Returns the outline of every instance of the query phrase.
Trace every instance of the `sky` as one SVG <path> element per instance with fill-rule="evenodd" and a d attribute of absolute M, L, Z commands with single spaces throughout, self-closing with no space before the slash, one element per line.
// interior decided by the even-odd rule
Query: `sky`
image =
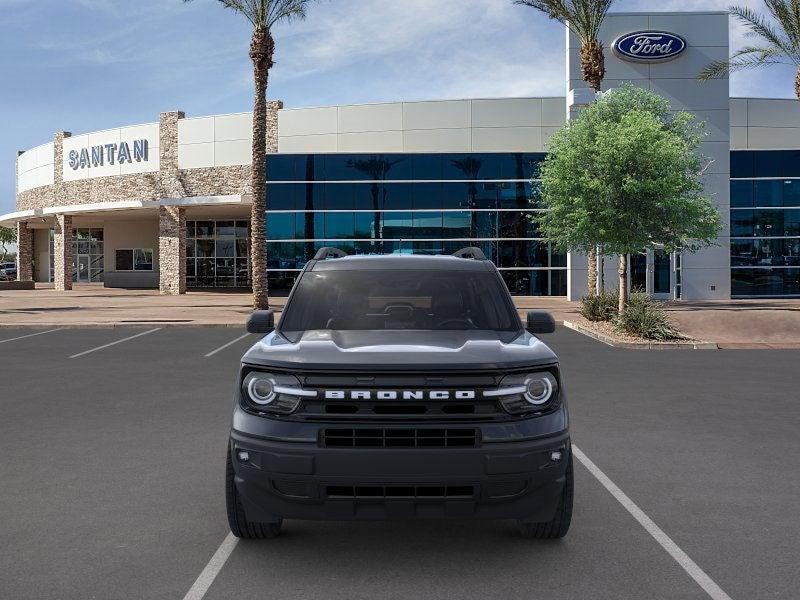
<path fill-rule="evenodd" d="M 126 125 L 157 121 L 159 112 L 180 109 L 190 116 L 248 111 L 252 104 L 252 73 L 248 53 L 250 30 L 246 19 L 211 0 L 0 0 L 0 214 L 14 211 L 16 152 L 50 141 L 56 131 L 67 130 L 75 134 Z M 527 7 L 513 5 L 511 0 L 320 0 L 309 7 L 308 19 L 276 28 L 276 63 L 270 75 L 268 96 L 293 107 L 419 99 L 564 95 L 564 27 Z M 731 82 L 731 94 L 793 98 L 793 72 L 789 68 L 777 67 L 735 75 Z M 729 0 L 659 0 L 658 10 L 725 10 Z M 652 10 L 653 0 L 618 0 L 613 11 Z M 732 48 L 745 42 L 741 28 L 733 28 Z M 743 0 L 746 4 L 762 10 L 761 0 Z"/>

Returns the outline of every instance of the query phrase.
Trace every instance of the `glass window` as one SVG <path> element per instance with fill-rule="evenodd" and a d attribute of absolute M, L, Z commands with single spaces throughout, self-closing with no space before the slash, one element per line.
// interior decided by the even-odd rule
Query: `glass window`
<path fill-rule="evenodd" d="M 447 212 L 443 213 L 443 226 L 442 237 L 448 238 L 478 237 L 471 231 L 473 215 L 479 214 L 468 211 L 461 211 L 459 212 Z"/>
<path fill-rule="evenodd" d="M 545 270 L 534 271 L 518 270 L 499 271 L 508 286 L 510 292 L 515 295 L 544 296 L 549 295 L 549 272 Z"/>
<path fill-rule="evenodd" d="M 212 221 L 195 221 L 196 237 L 199 238 L 209 238 L 214 237 L 215 233 L 215 223 Z"/>
<path fill-rule="evenodd" d="M 267 276 L 269 293 L 274 296 L 279 297 L 283 297 L 288 296 L 299 273 L 297 272 L 269 272 Z"/>
<path fill-rule="evenodd" d="M 139 271 L 153 271 L 153 251 L 150 249 L 134 249 L 134 270 Z"/>
<path fill-rule="evenodd" d="M 216 221 L 216 233 L 217 237 L 235 237 L 236 234 L 235 223 L 234 221 Z"/>
<path fill-rule="evenodd" d="M 415 210 L 426 209 L 442 209 L 442 183 L 416 183 L 412 185 L 412 205 Z"/>
<path fill-rule="evenodd" d="M 800 207 L 800 180 L 785 180 L 783 187 L 783 206 L 788 207 Z"/>
<path fill-rule="evenodd" d="M 354 206 L 354 185 L 347 183 L 330 183 L 325 185 L 325 210 L 353 210 Z"/>
<path fill-rule="evenodd" d="M 443 233 L 442 228 L 443 217 L 441 212 L 426 212 L 413 212 L 413 236 L 415 239 L 422 238 L 441 238 Z"/>
<path fill-rule="evenodd" d="M 411 177 L 415 180 L 439 180 L 443 179 L 443 157 L 439 154 L 418 154 L 411 157 L 412 168 Z"/>
<path fill-rule="evenodd" d="M 442 183 L 439 191 L 441 198 L 441 206 L 445 209 L 466 209 L 471 207 L 471 198 L 475 195 L 471 193 L 471 188 L 476 188 L 478 184 L 472 183 Z"/>
<path fill-rule="evenodd" d="M 782 165 L 783 157 L 781 151 L 759 151 L 754 153 L 755 160 L 754 163 L 754 173 L 755 177 L 780 177 L 782 174 Z"/>
<path fill-rule="evenodd" d="M 235 251 L 236 239 L 219 239 L 219 237 L 216 241 L 216 257 L 223 257 L 227 258 L 235 256 Z"/>
<path fill-rule="evenodd" d="M 296 244 L 292 242 L 271 242 L 267 244 L 267 261 L 269 269 L 296 269 Z"/>
<path fill-rule="evenodd" d="M 739 207 L 748 208 L 754 205 L 754 181 L 731 181 L 730 187 L 731 201 L 731 207 L 737 208 Z"/>
<path fill-rule="evenodd" d="M 354 233 L 354 215 L 351 211 L 347 213 L 325 213 L 325 238 L 330 239 L 349 239 L 353 237 Z"/>
<path fill-rule="evenodd" d="M 777 180 L 761 180 L 754 182 L 754 206 L 758 207 L 769 206 L 774 206 L 778 207 L 783 205 L 783 181 Z"/>
<path fill-rule="evenodd" d="M 746 178 L 754 176 L 754 152 L 750 151 L 734 151 L 730 153 L 731 169 L 731 177 L 736 178 Z"/>
<path fill-rule="evenodd" d="M 215 248 L 215 243 L 213 239 L 209 240 L 201 239 L 196 240 L 196 255 L 199 257 L 210 257 L 214 256 Z"/>
<path fill-rule="evenodd" d="M 284 239 L 295 239 L 295 217 L 297 213 L 280 213 L 268 212 L 266 216 L 266 221 L 267 239 L 281 240 Z"/>
<path fill-rule="evenodd" d="M 115 271 L 133 271 L 133 249 L 117 249 L 115 252 Z"/>
<path fill-rule="evenodd" d="M 771 296 L 794 295 L 800 294 L 800 269 L 758 269 L 738 268 L 731 271 L 732 288 L 732 296 Z"/>
<path fill-rule="evenodd" d="M 411 212 L 385 212 L 383 215 L 383 239 L 409 238 L 413 237 L 413 220 Z"/>
<path fill-rule="evenodd" d="M 298 207 L 298 201 L 305 186 L 302 184 L 271 184 L 267 186 L 266 203 L 268 210 L 295 210 L 303 207 Z"/>
<path fill-rule="evenodd" d="M 731 210 L 731 236 L 742 236 L 749 237 L 753 235 L 754 225 L 753 210 Z"/>
<path fill-rule="evenodd" d="M 382 185 L 383 210 L 409 210 L 413 207 L 412 196 L 412 191 L 416 184 L 400 183 L 391 183 Z M 373 206 L 370 204 L 370 208 Z"/>
<path fill-rule="evenodd" d="M 303 275 L 291 300 L 284 310 L 280 325 L 280 332 L 291 340 L 298 340 L 306 330 L 327 329 L 369 331 L 394 330 L 436 330 L 497 332 L 503 340 L 509 341 L 519 334 L 521 327 L 519 318 L 494 273 L 481 271 L 445 272 L 394 269 L 390 271 L 331 271 L 324 273 L 307 272 Z"/>
<path fill-rule="evenodd" d="M 380 231 L 381 215 L 373 212 L 367 213 L 363 212 L 354 213 L 355 222 L 354 227 L 354 237 L 358 239 L 363 239 L 380 238 Z"/>
<path fill-rule="evenodd" d="M 293 155 L 269 154 L 266 159 L 267 181 L 293 181 L 297 180 L 295 171 L 297 163 L 300 161 L 300 157 Z"/>

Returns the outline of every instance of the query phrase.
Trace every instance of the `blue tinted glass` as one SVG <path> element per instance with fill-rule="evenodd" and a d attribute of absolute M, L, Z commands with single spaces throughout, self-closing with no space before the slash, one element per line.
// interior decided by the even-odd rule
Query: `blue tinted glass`
<path fill-rule="evenodd" d="M 443 159 L 442 155 L 436 154 L 420 154 L 412 156 L 412 178 L 416 180 L 441 180 L 443 172 Z"/>
<path fill-rule="evenodd" d="M 355 228 L 354 237 L 358 239 L 380 239 L 380 228 L 381 220 L 380 213 L 368 212 L 370 213 L 358 212 L 355 215 Z"/>
<path fill-rule="evenodd" d="M 500 272 L 507 285 L 510 292 L 515 295 L 546 296 L 549 292 L 548 271 L 521 271 L 514 270 Z"/>
<path fill-rule="evenodd" d="M 784 236 L 800 236 L 800 210 L 784 210 Z"/>
<path fill-rule="evenodd" d="M 354 214 L 351 212 L 347 213 L 325 213 L 325 239 L 349 239 L 353 237 L 354 233 Z"/>
<path fill-rule="evenodd" d="M 442 207 L 446 209 L 466 208 L 470 208 L 470 190 L 476 188 L 478 184 L 456 183 L 442 183 L 440 189 L 441 191 Z"/>
<path fill-rule="evenodd" d="M 412 206 L 415 210 L 424 209 L 442 209 L 442 183 L 414 183 L 412 186 Z"/>
<path fill-rule="evenodd" d="M 745 178 L 754 176 L 754 152 L 750 151 L 733 151 L 730 156 L 731 166 L 731 177 L 736 178 Z"/>
<path fill-rule="evenodd" d="M 531 179 L 539 177 L 541 164 L 546 157 L 546 153 L 526 153 L 515 155 L 515 169 L 513 179 Z M 518 176 L 521 171 L 523 176 Z"/>
<path fill-rule="evenodd" d="M 270 154 L 266 158 L 267 181 L 295 181 L 296 177 L 295 173 L 296 165 L 299 161 L 299 157 L 292 155 Z"/>
<path fill-rule="evenodd" d="M 326 188 L 326 184 L 318 183 L 299 184 L 299 195 L 297 199 L 297 210 L 322 210 L 324 207 L 324 201 Z"/>
<path fill-rule="evenodd" d="M 754 227 L 753 214 L 753 210 L 733 210 L 730 212 L 731 220 L 731 235 L 749 237 L 753 235 Z"/>
<path fill-rule="evenodd" d="M 783 187 L 783 206 L 790 207 L 800 207 L 800 180 L 785 180 Z"/>
<path fill-rule="evenodd" d="M 521 209 L 531 207 L 530 199 L 532 194 L 531 184 L 526 182 L 510 183 L 507 182 L 500 184 L 500 208 L 516 208 Z"/>
<path fill-rule="evenodd" d="M 782 157 L 782 169 L 781 176 L 788 177 L 795 177 L 800 176 L 800 150 L 787 150 L 781 151 Z"/>
<path fill-rule="evenodd" d="M 327 162 L 329 166 L 334 165 L 337 170 L 337 179 L 370 180 L 403 179 L 403 174 L 406 158 L 398 155 L 368 154 L 343 156 L 340 160 L 332 159 Z"/>
<path fill-rule="evenodd" d="M 366 173 L 356 170 L 352 162 L 354 157 L 350 155 L 342 154 L 329 154 L 325 156 L 325 179 L 329 181 L 356 180 L 367 180 L 371 178 Z"/>
<path fill-rule="evenodd" d="M 560 252 L 556 249 L 550 243 L 550 254 L 551 252 L 550 265 L 552 267 L 567 267 L 567 257 L 566 253 Z M 562 295 L 560 294 L 554 294 L 555 295 Z"/>
<path fill-rule="evenodd" d="M 382 243 L 379 241 L 371 241 L 367 242 L 361 241 L 363 242 L 354 242 L 353 246 L 353 250 L 355 254 L 382 254 L 383 252 Z"/>
<path fill-rule="evenodd" d="M 478 209 L 492 209 L 497 208 L 501 186 L 506 185 L 501 183 L 486 183 L 478 182 L 469 185 L 468 190 L 470 198 L 470 207 Z"/>
<path fill-rule="evenodd" d="M 268 212 L 266 216 L 267 239 L 279 240 L 295 238 L 295 213 L 276 213 Z M 220 256 L 219 251 L 216 255 Z"/>
<path fill-rule="evenodd" d="M 445 247 L 446 243 L 443 241 L 414 241 L 411 245 L 414 254 L 439 255 L 445 254 Z"/>
<path fill-rule="evenodd" d="M 447 212 L 443 213 L 443 229 L 442 233 L 444 238 L 450 238 L 477 237 L 477 232 L 472 232 L 473 215 L 477 215 L 481 213 L 472 213 L 468 211 L 461 211 L 459 212 Z"/>
<path fill-rule="evenodd" d="M 566 268 L 562 270 L 549 270 L 551 281 L 550 296 L 567 296 L 567 273 Z"/>
<path fill-rule="evenodd" d="M 409 155 L 403 154 L 385 154 L 383 158 L 388 162 L 384 179 L 389 180 L 408 180 L 412 179 L 412 161 Z"/>
<path fill-rule="evenodd" d="M 383 188 L 385 184 L 377 183 L 357 183 L 351 184 L 351 188 L 353 196 L 353 207 L 357 210 L 371 209 L 373 210 L 382 208 L 384 195 Z"/>
<path fill-rule="evenodd" d="M 754 206 L 783 206 L 783 181 L 777 180 L 763 180 L 754 182 Z"/>
<path fill-rule="evenodd" d="M 755 237 L 784 236 L 784 218 L 787 211 L 781 210 L 753 210 L 754 232 Z"/>
<path fill-rule="evenodd" d="M 412 195 L 412 190 L 416 184 L 398 183 L 388 183 L 382 185 L 382 192 L 383 208 L 386 210 L 406 210 L 413 208 Z"/>
<path fill-rule="evenodd" d="M 531 223 L 527 212 L 513 211 L 502 211 L 498 213 L 499 217 L 499 237 L 504 238 L 524 238 L 531 237 Z"/>
<path fill-rule="evenodd" d="M 442 222 L 443 220 L 441 212 L 413 212 L 413 218 L 414 238 L 442 238 Z"/>
<path fill-rule="evenodd" d="M 413 236 L 413 221 L 411 212 L 387 212 L 383 214 L 383 239 L 409 238 Z"/>
<path fill-rule="evenodd" d="M 322 213 L 306 212 L 295 213 L 295 235 L 296 239 L 315 239 L 315 230 L 323 228 L 316 226 L 317 221 L 322 221 L 324 217 Z"/>
<path fill-rule="evenodd" d="M 267 259 L 268 269 L 294 269 L 296 264 L 295 247 L 295 243 L 291 242 L 276 242 L 267 244 Z"/>
<path fill-rule="evenodd" d="M 303 186 L 296 184 L 271 184 L 266 186 L 266 204 L 269 210 L 295 210 L 297 207 L 297 202 Z"/>
<path fill-rule="evenodd" d="M 754 153 L 755 159 L 754 173 L 755 177 L 777 177 L 781 176 L 783 157 L 781 151 L 759 151 Z"/>
<path fill-rule="evenodd" d="M 473 213 L 474 225 L 475 229 L 474 236 L 478 238 L 494 238 L 498 237 L 498 213 L 493 211 L 481 211 Z"/>
<path fill-rule="evenodd" d="M 343 183 L 329 183 L 325 185 L 325 192 L 324 197 L 326 210 L 353 210 L 354 206 L 354 186 L 357 184 Z"/>
<path fill-rule="evenodd" d="M 796 295 L 800 294 L 800 269 L 735 269 L 731 271 L 732 285 L 732 294 L 739 296 L 765 296 Z"/>
<path fill-rule="evenodd" d="M 480 155 L 466 154 L 448 154 L 443 156 L 442 167 L 442 174 L 441 178 L 449 180 L 471 180 L 485 178 L 483 175 L 484 167 L 484 162 Z"/>
<path fill-rule="evenodd" d="M 753 181 L 731 181 L 730 185 L 731 205 L 733 207 L 752 207 L 754 199 L 754 188 Z"/>
<path fill-rule="evenodd" d="M 324 181 L 327 179 L 325 173 L 325 155 L 317 154 L 299 155 L 295 170 L 295 175 L 298 181 Z"/>

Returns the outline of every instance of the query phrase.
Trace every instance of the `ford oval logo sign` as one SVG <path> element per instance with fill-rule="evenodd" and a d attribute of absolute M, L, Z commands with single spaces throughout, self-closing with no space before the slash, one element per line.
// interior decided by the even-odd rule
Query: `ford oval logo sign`
<path fill-rule="evenodd" d="M 687 46 L 686 41 L 678 35 L 666 32 L 650 31 L 644 31 L 626 34 L 616 39 L 613 44 L 613 50 L 617 55 L 626 60 L 640 62 L 654 62 L 670 60 L 675 58 L 684 52 Z"/>

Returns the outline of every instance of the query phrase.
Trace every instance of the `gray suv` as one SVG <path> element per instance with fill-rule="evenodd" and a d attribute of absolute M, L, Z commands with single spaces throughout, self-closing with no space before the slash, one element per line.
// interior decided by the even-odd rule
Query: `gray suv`
<path fill-rule="evenodd" d="M 276 328 L 272 311 L 256 311 L 247 323 L 249 332 L 267 334 L 243 356 L 236 388 L 226 472 L 226 501 L 231 532 L 242 538 L 275 538 L 284 519 L 365 520 L 428 518 L 516 519 L 522 535 L 532 538 L 562 538 L 569 529 L 573 500 L 573 470 L 566 399 L 557 357 L 536 335 L 554 331 L 555 323 L 548 313 L 530 312 L 524 328 L 498 269 L 476 248 L 466 248 L 450 256 L 347 256 L 336 248 L 324 248 L 302 269 Z"/>

